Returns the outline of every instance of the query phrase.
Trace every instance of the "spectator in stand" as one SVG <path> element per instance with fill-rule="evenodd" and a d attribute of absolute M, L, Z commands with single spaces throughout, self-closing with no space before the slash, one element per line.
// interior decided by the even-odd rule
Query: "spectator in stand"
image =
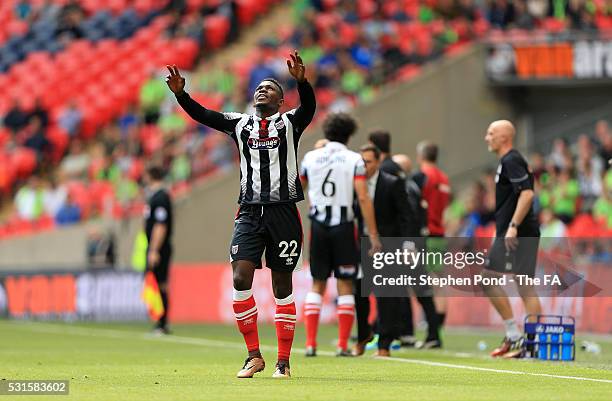
<path fill-rule="evenodd" d="M 490 4 L 488 8 L 487 17 L 488 21 L 493 27 L 498 28 L 504 29 L 513 21 L 514 17 L 514 8 L 512 3 L 507 0 L 490 0 Z"/>
<path fill-rule="evenodd" d="M 600 197 L 596 201 L 593 207 L 593 214 L 596 220 L 603 226 L 607 227 L 608 230 L 612 230 L 612 169 L 609 169 L 604 177 L 604 189 Z"/>
<path fill-rule="evenodd" d="M 44 127 L 43 128 L 40 118 L 37 116 L 33 116 L 25 130 L 26 138 L 24 142 L 24 146 L 33 150 L 36 152 L 37 160 L 39 164 L 46 161 L 47 156 L 52 150 L 52 143 L 47 139 Z"/>
<path fill-rule="evenodd" d="M 548 14 L 549 8 L 549 0 L 527 0 L 527 8 L 530 15 L 537 19 L 545 18 Z"/>
<path fill-rule="evenodd" d="M 549 161 L 557 168 L 561 170 L 564 169 L 569 169 L 573 167 L 573 160 L 568 144 L 567 140 L 564 138 L 556 138 L 553 143 L 553 147 L 551 153 L 548 157 Z"/>
<path fill-rule="evenodd" d="M 508 27 L 513 28 L 529 30 L 535 28 L 535 20 L 528 10 L 526 0 L 515 0 L 513 3 L 514 7 L 514 12 L 513 19 L 510 23 Z"/>
<path fill-rule="evenodd" d="M 58 19 L 59 19 L 59 23 L 56 29 L 55 34 L 56 38 L 61 42 L 67 43 L 75 39 L 79 39 L 84 36 L 83 31 L 80 26 L 85 14 L 83 9 L 77 0 L 72 0 L 61 9 Z"/>
<path fill-rule="evenodd" d="M 478 8 L 475 4 L 474 0 L 459 0 L 458 2 L 459 16 L 462 17 L 471 22 L 475 21 L 479 18 L 481 14 Z"/>
<path fill-rule="evenodd" d="M 78 179 L 76 180 L 86 179 L 90 162 L 90 156 L 83 148 L 82 142 L 78 139 L 74 139 L 71 143 L 69 153 L 62 161 L 60 165 L 60 172 L 65 176 L 67 180 Z"/>
<path fill-rule="evenodd" d="M 29 20 L 32 15 L 32 7 L 29 1 L 24 0 L 20 0 L 14 7 L 14 15 L 18 18 L 22 20 Z"/>
<path fill-rule="evenodd" d="M 27 113 L 22 109 L 18 98 L 14 98 L 11 107 L 5 116 L 3 121 L 3 125 L 11 131 L 14 137 L 22 129 L 26 126 L 28 117 Z"/>
<path fill-rule="evenodd" d="M 43 196 L 40 179 L 36 175 L 32 175 L 28 180 L 17 192 L 14 200 L 17 214 L 21 219 L 33 221 L 39 218 L 43 212 Z"/>
<path fill-rule="evenodd" d="M 57 225 L 72 225 L 78 223 L 81 219 L 81 208 L 74 201 L 71 195 L 69 193 L 66 203 L 60 208 L 55 217 L 55 221 Z"/>
<path fill-rule="evenodd" d="M 47 129 L 49 122 L 49 114 L 48 112 L 42 103 L 41 98 L 36 98 L 33 110 L 29 113 L 28 118 L 28 122 L 35 118 L 38 118 L 43 129 Z"/>
<path fill-rule="evenodd" d="M 266 44 L 261 43 L 257 49 L 256 58 L 253 67 L 250 72 L 248 82 L 247 93 L 250 94 L 254 93 L 255 89 L 263 79 L 267 78 L 273 78 L 278 79 L 278 78 L 266 59 L 265 55 L 267 51 Z"/>
<path fill-rule="evenodd" d="M 591 12 L 587 8 L 584 0 L 569 0 L 565 2 L 565 16 L 568 20 L 568 28 L 583 31 L 596 31 L 597 29 L 594 23 Z"/>
<path fill-rule="evenodd" d="M 137 108 L 135 104 L 131 103 L 128 107 L 126 112 L 122 114 L 119 118 L 117 122 L 120 132 L 122 138 L 126 138 L 132 128 L 137 127 L 140 122 L 140 117 Z M 110 153 L 112 153 L 112 149 L 110 149 Z"/>
<path fill-rule="evenodd" d="M 541 232 L 541 241 L 540 245 L 542 249 L 550 251 L 557 247 L 565 245 L 565 240 L 567 233 L 567 226 L 548 208 L 542 210 L 540 218 L 541 224 L 540 228 Z"/>
<path fill-rule="evenodd" d="M 602 160 L 604 169 L 607 170 L 610 168 L 610 163 L 612 160 L 612 132 L 608 123 L 606 120 L 600 120 L 596 123 L 595 130 L 595 135 L 597 139 L 598 153 Z"/>
<path fill-rule="evenodd" d="M 532 167 L 532 172 L 536 181 L 545 173 L 546 169 L 545 162 L 544 158 L 542 154 L 538 152 L 535 152 L 531 154 L 529 165 Z"/>
<path fill-rule="evenodd" d="M 56 216 L 59 211 L 65 204 L 67 200 L 68 192 L 61 174 L 57 173 L 56 175 L 51 177 L 51 178 L 43 190 L 43 205 L 45 213 L 53 218 Z"/>
<path fill-rule="evenodd" d="M 578 152 L 577 165 L 577 176 L 583 201 L 582 210 L 586 211 L 590 211 L 595 201 L 600 195 L 602 191 L 602 183 L 601 178 L 604 170 L 602 160 L 595 154 L 592 141 L 587 135 L 583 134 L 579 136 L 577 143 Z"/>
<path fill-rule="evenodd" d="M 144 115 L 144 120 L 145 124 L 156 124 L 160 116 L 160 108 L 166 97 L 166 90 L 163 79 L 161 79 L 156 75 L 155 71 L 150 72 L 149 80 L 141 87 L 140 94 L 140 103 L 141 109 Z"/>
<path fill-rule="evenodd" d="M 113 154 L 116 148 L 122 141 L 121 132 L 117 125 L 113 123 L 108 123 L 102 130 L 100 142 L 104 145 L 106 154 Z"/>
<path fill-rule="evenodd" d="M 73 99 L 69 104 L 67 108 L 62 111 L 59 117 L 58 123 L 68 134 L 72 139 L 78 135 L 83 117 L 81 111 L 77 107 L 76 103 Z"/>
<path fill-rule="evenodd" d="M 551 177 L 549 189 L 544 189 L 540 192 L 539 201 L 541 208 L 551 208 L 554 214 L 567 225 L 574 219 L 576 212 L 576 205 L 580 192 L 580 188 L 576 179 L 572 178 L 571 170 L 566 169 L 556 171 L 557 177 Z"/>

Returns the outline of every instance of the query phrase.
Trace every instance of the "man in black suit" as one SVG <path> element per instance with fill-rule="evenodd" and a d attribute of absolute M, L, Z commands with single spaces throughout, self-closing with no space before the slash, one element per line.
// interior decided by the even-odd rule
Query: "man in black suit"
<path fill-rule="evenodd" d="M 412 219 L 411 210 L 407 205 L 407 196 L 403 180 L 381 170 L 381 152 L 375 145 L 364 145 L 360 150 L 366 169 L 366 174 L 369 194 L 374 201 L 375 216 L 380 237 L 410 237 L 413 231 L 411 225 Z M 389 350 L 392 341 L 400 336 L 402 327 L 401 298 L 391 297 L 377 297 L 378 323 L 379 338 L 377 356 L 390 356 Z M 369 313 L 369 305 L 368 294 L 361 294 L 361 284 L 357 283 L 356 307 L 358 327 L 358 341 L 353 350 L 354 356 L 363 354 L 365 345 L 371 337 L 371 330 L 366 319 Z M 430 329 L 427 337 L 434 336 L 437 341 L 437 323 L 434 306 L 431 298 L 419 296 L 419 301 L 427 311 L 426 315 Z"/>

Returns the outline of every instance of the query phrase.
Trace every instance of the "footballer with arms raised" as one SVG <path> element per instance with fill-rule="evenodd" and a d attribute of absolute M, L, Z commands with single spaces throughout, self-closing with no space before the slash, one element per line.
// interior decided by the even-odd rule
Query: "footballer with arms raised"
<path fill-rule="evenodd" d="M 274 78 L 264 79 L 257 87 L 253 97 L 255 113 L 251 115 L 239 113 L 221 113 L 207 109 L 192 99 L 184 90 L 185 80 L 180 74 L 176 66 L 167 66 L 171 73 L 167 78 L 167 84 L 185 111 L 195 120 L 202 124 L 227 134 L 234 140 L 240 155 L 240 207 L 236 217 L 230 248 L 230 259 L 233 271 L 233 307 L 239 330 L 243 336 L 249 353 L 243 367 L 237 374 L 237 378 L 250 378 L 256 373 L 264 370 L 265 363 L 259 348 L 257 324 L 257 308 L 252 292 L 252 284 L 255 270 L 262 267 L 262 257 L 265 251 L 266 266 L 271 269 L 272 283 L 276 304 L 275 320 L 278 343 L 278 358 L 273 378 L 290 378 L 289 360 L 295 329 L 296 311 L 292 290 L 292 273 L 298 262 L 302 247 L 302 227 L 296 203 L 304 198 L 298 174 L 297 151 L 299 139 L 314 116 L 316 105 L 314 91 L 305 78 L 305 66 L 296 50 L 287 62 L 289 72 L 296 81 L 301 105 L 285 113 L 278 112 L 284 101 L 283 88 Z"/>

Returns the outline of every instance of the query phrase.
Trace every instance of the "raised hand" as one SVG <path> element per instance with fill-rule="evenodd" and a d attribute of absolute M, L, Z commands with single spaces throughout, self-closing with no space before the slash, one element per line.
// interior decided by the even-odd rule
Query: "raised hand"
<path fill-rule="evenodd" d="M 298 82 L 302 82 L 304 79 L 305 67 L 301 58 L 296 50 L 294 50 L 294 53 L 290 55 L 291 60 L 287 59 L 287 64 L 289 72 Z"/>
<path fill-rule="evenodd" d="M 185 85 L 185 79 L 181 76 L 179 71 L 176 65 L 167 65 L 168 70 L 170 71 L 170 75 L 166 76 L 166 82 L 168 86 L 173 93 L 177 94 L 181 93 L 184 89 Z"/>

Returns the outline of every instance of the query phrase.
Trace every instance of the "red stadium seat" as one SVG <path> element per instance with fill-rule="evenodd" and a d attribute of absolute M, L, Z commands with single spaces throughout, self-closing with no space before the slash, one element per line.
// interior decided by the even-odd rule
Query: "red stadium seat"
<path fill-rule="evenodd" d="M 7 142 L 8 144 L 8 142 L 12 135 L 9 130 L 4 128 L 0 127 L 0 149 L 2 149 Z"/>
<path fill-rule="evenodd" d="M 51 125 L 47 131 L 47 138 L 51 143 L 53 147 L 53 151 L 51 157 L 54 162 L 59 162 L 64 154 L 69 142 L 70 138 L 68 134 L 65 130 L 60 127 L 56 125 Z"/>
<path fill-rule="evenodd" d="M 257 4 L 258 0 L 236 0 L 237 8 L 237 15 L 240 25 L 247 26 L 251 24 L 257 16 L 258 8 Z"/>
<path fill-rule="evenodd" d="M 26 148 L 22 147 L 18 147 L 12 152 L 11 157 L 11 163 L 14 167 L 17 178 L 23 179 L 28 178 L 35 169 L 37 164 L 36 154 L 33 150 Z"/>
<path fill-rule="evenodd" d="M 564 31 L 566 27 L 566 22 L 562 20 L 553 17 L 549 18 L 543 19 L 541 24 L 543 29 L 550 32 L 557 33 Z"/>
<path fill-rule="evenodd" d="M 225 43 L 230 27 L 230 22 L 228 18 L 222 15 L 212 15 L 204 18 L 204 26 L 205 46 L 210 49 L 218 49 Z"/>
<path fill-rule="evenodd" d="M 358 0 L 357 3 L 357 12 L 360 19 L 369 19 L 373 15 L 376 10 L 376 3 L 372 0 Z"/>
<path fill-rule="evenodd" d="M 574 238 L 592 238 L 600 236 L 602 232 L 600 227 L 595 220 L 592 215 L 584 213 L 576 216 L 572 222 L 567 228 L 567 236 Z"/>
<path fill-rule="evenodd" d="M 53 229 L 55 226 L 55 222 L 53 218 L 47 214 L 43 214 L 34 224 L 35 228 L 39 231 L 45 231 Z"/>
<path fill-rule="evenodd" d="M 326 88 L 322 88 L 324 89 L 318 89 L 316 92 L 316 97 L 318 105 L 324 108 L 328 106 L 333 102 L 336 97 L 336 94 L 334 90 Z"/>

